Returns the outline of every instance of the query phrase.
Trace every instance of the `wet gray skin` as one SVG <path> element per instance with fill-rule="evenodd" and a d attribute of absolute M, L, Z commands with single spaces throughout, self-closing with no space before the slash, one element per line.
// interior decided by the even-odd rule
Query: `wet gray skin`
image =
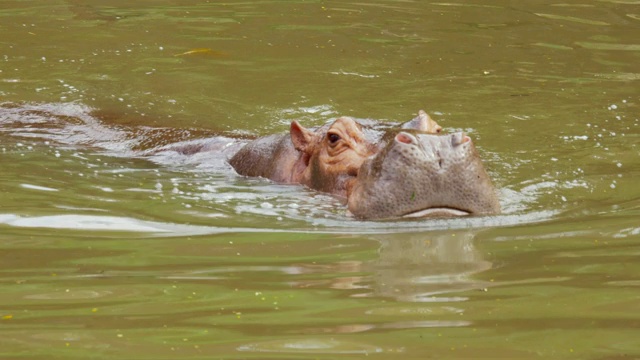
<path fill-rule="evenodd" d="M 382 219 L 402 217 L 441 217 L 500 213 L 500 207 L 494 186 L 486 172 L 471 139 L 462 133 L 446 135 L 414 134 L 404 131 L 395 135 L 383 150 L 363 163 L 355 183 L 348 196 L 348 209 L 355 217 L 363 219 Z"/>

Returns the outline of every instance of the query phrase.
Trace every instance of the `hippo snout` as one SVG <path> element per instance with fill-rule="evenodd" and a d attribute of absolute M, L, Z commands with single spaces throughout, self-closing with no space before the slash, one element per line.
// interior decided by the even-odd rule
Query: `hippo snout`
<path fill-rule="evenodd" d="M 367 219 L 380 219 L 397 217 L 424 216 L 455 216 L 475 214 L 495 214 L 501 211 L 494 187 L 482 164 L 471 138 L 462 132 L 446 135 L 432 135 L 400 131 L 385 148 L 362 166 L 348 199 L 349 211 L 357 217 Z"/>

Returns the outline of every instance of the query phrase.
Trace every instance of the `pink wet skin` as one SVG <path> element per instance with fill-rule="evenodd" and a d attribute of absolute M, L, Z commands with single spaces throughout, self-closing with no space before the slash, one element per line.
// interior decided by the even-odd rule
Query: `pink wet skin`
<path fill-rule="evenodd" d="M 304 128 L 297 120 L 291 123 L 289 134 L 280 136 L 274 135 L 254 140 L 236 153 L 229 162 L 240 175 L 260 176 L 282 183 L 301 184 L 317 190 L 332 194 L 346 201 L 347 194 L 354 181 L 363 162 L 368 158 L 376 154 L 381 149 L 380 138 L 373 136 L 351 117 L 340 117 L 330 124 L 314 130 Z M 443 128 L 421 110 L 416 118 L 402 125 L 402 128 L 410 129 L 426 133 L 439 133 Z"/>
<path fill-rule="evenodd" d="M 340 196 L 345 197 L 351 178 L 356 177 L 363 160 L 377 153 L 377 146 L 363 134 L 359 125 L 352 118 L 342 117 L 336 120 L 329 128 L 325 134 L 318 133 L 305 129 L 297 122 L 291 123 L 291 139 L 296 150 L 300 152 L 303 165 L 299 167 L 300 171 L 292 175 L 292 182 L 302 184 L 314 189 Z"/>

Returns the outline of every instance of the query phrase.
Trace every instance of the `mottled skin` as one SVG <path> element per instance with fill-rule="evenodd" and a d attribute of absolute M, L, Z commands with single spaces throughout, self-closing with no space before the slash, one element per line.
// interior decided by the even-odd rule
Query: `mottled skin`
<path fill-rule="evenodd" d="M 376 129 L 373 122 L 365 120 L 356 120 L 350 117 L 340 117 L 331 123 L 314 130 L 306 129 L 296 121 L 291 123 L 289 134 L 271 135 L 254 140 L 246 145 L 230 158 L 229 162 L 239 174 L 249 176 L 260 176 L 281 183 L 302 184 L 314 189 L 345 198 L 355 179 L 364 160 L 377 153 L 385 144 L 382 136 L 384 132 Z M 441 127 L 422 110 L 416 118 L 402 125 L 402 129 L 412 129 L 419 132 L 436 133 L 441 131 Z"/>
<path fill-rule="evenodd" d="M 355 217 L 365 219 L 382 219 L 411 216 L 422 217 L 455 216 L 474 214 L 496 214 L 500 212 L 500 207 L 496 193 L 491 181 L 484 168 L 471 139 L 462 133 L 440 136 L 406 132 L 402 131 L 396 134 L 393 140 L 379 153 L 362 164 L 356 181 L 348 194 L 348 209 Z"/>

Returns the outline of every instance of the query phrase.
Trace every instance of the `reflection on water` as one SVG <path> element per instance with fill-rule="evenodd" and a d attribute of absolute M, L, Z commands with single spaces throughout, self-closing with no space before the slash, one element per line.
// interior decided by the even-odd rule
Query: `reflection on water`
<path fill-rule="evenodd" d="M 473 241 L 475 233 L 468 232 L 453 232 L 425 234 L 409 234 L 402 236 L 391 236 L 381 239 L 380 258 L 372 265 L 375 275 L 377 285 L 374 290 L 375 295 L 395 298 L 399 301 L 424 302 L 440 302 L 465 301 L 465 297 L 458 297 L 455 293 L 475 289 L 487 288 L 488 284 L 474 280 L 474 275 L 487 270 L 491 268 L 491 263 L 483 259 L 482 255 L 475 248 Z"/>

